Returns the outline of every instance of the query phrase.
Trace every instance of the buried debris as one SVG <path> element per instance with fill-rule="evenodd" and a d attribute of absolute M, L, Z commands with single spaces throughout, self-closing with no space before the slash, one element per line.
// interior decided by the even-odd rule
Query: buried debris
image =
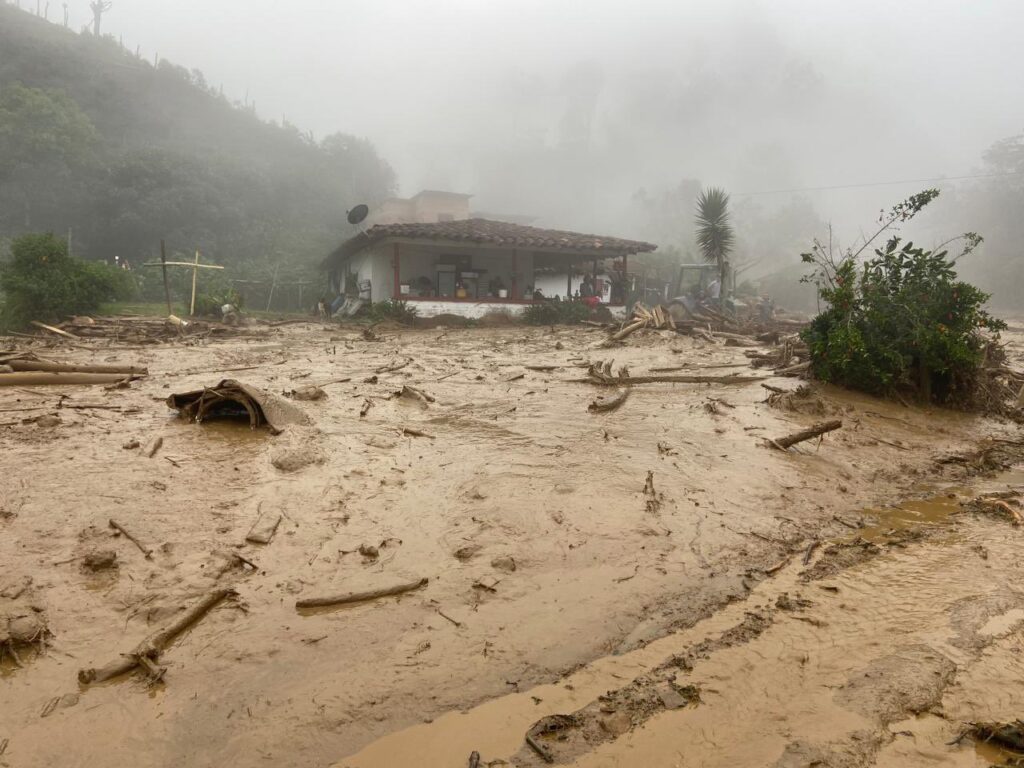
<path fill-rule="evenodd" d="M 994 744 L 1000 747 L 1017 752 L 1024 753 L 1024 721 L 1018 719 L 1012 723 L 986 722 L 971 723 L 951 744 L 958 744 L 964 737 L 969 736 L 977 742 Z"/>
<path fill-rule="evenodd" d="M 280 433 L 286 426 L 308 424 L 310 420 L 302 410 L 282 399 L 252 386 L 230 379 L 220 381 L 215 387 L 174 394 L 167 399 L 167 405 L 172 409 L 177 410 L 182 418 L 199 423 L 211 418 L 248 418 L 252 430 L 266 424 L 273 435 Z"/>
<path fill-rule="evenodd" d="M 773 447 L 781 450 L 785 450 L 796 444 L 822 435 L 828 432 L 833 431 L 842 427 L 842 420 L 832 420 L 817 424 L 808 429 L 775 439 L 767 439 L 767 443 Z"/>
<path fill-rule="evenodd" d="M 128 376 L 144 376 L 148 374 L 148 369 L 144 367 L 121 365 L 97 365 L 74 363 L 62 363 L 41 359 L 32 353 L 23 352 L 10 354 L 5 353 L 0 356 L 0 363 L 9 367 L 12 372 L 82 373 L 97 374 L 116 374 L 118 379 Z"/>
<path fill-rule="evenodd" d="M 246 536 L 246 541 L 248 542 L 266 545 L 271 542 L 282 519 L 282 514 L 265 513 L 261 511 L 260 515 Z"/>
<path fill-rule="evenodd" d="M 1021 511 L 1009 502 L 1020 505 L 1018 500 L 1012 497 L 1002 498 L 990 496 L 984 496 L 960 503 L 962 507 L 971 512 L 993 516 L 1007 521 L 1016 526 L 1021 525 L 1024 521 Z"/>
<path fill-rule="evenodd" d="M 296 609 L 303 609 L 333 606 L 367 601 L 389 596 L 396 595 L 415 590 L 427 585 L 429 580 L 425 577 L 416 581 L 404 583 L 381 589 L 350 593 L 318 598 L 310 598 L 298 600 L 295 605 Z"/>
<path fill-rule="evenodd" d="M 615 410 L 625 402 L 629 395 L 630 391 L 627 387 L 619 390 L 609 397 L 600 395 L 588 405 L 588 411 L 592 413 L 605 412 L 609 412 Z"/>
<path fill-rule="evenodd" d="M 225 599 L 237 595 L 234 589 L 219 589 L 210 593 L 169 626 L 150 636 L 123 657 L 99 668 L 82 668 L 78 674 L 79 682 L 84 685 L 103 682 L 132 671 L 141 666 L 155 679 L 161 679 L 165 671 L 156 665 L 160 655 L 176 638 L 205 616 L 212 609 Z"/>

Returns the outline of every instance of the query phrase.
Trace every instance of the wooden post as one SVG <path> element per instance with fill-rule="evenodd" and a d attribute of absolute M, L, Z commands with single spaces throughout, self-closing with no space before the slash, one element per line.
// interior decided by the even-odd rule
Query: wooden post
<path fill-rule="evenodd" d="M 273 277 L 271 287 L 268 296 L 266 311 L 269 312 L 271 307 L 271 303 L 277 282 L 277 278 L 280 264 L 279 262 L 275 267 L 275 271 Z"/>
<path fill-rule="evenodd" d="M 571 260 L 567 265 L 567 300 L 572 299 L 572 265 Z"/>
<path fill-rule="evenodd" d="M 200 253 L 199 248 L 195 252 L 194 264 L 196 265 L 193 269 L 192 285 L 191 290 L 190 316 L 194 316 L 198 268 Z"/>
<path fill-rule="evenodd" d="M 165 295 L 167 307 L 167 314 L 169 315 L 173 314 L 172 311 L 168 280 L 165 247 L 165 243 L 162 238 L 160 242 L 161 254 L 161 264 L 163 276 L 163 283 L 165 290 Z"/>
<path fill-rule="evenodd" d="M 398 300 L 400 299 L 400 247 L 399 243 L 395 243 L 393 247 L 393 271 L 394 275 L 393 294 L 393 299 Z"/>

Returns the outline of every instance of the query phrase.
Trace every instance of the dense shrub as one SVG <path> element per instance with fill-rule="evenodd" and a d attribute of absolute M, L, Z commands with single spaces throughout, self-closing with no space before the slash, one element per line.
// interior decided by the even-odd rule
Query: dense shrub
<path fill-rule="evenodd" d="M 997 332 L 1006 326 L 983 309 L 989 296 L 972 285 L 957 279 L 954 263 L 946 250 L 925 250 L 894 236 L 869 259 L 861 263 L 850 251 L 835 260 L 818 245 L 802 258 L 817 267 L 812 279 L 819 284 L 820 297 L 828 305 L 802 334 L 810 349 L 813 374 L 823 380 L 875 394 L 888 394 L 902 389 L 914 391 L 923 399 L 949 403 L 970 401 L 988 341 L 986 331 Z M 930 190 L 893 209 L 879 233 L 898 221 L 906 221 L 939 193 Z M 969 232 L 963 255 L 982 242 L 978 236 Z"/>
<path fill-rule="evenodd" d="M 551 301 L 532 304 L 526 307 L 523 313 L 523 319 L 526 323 L 534 325 L 576 324 L 590 317 L 590 309 L 581 301 Z"/>
<path fill-rule="evenodd" d="M 68 256 L 66 241 L 51 234 L 32 234 L 16 238 L 11 245 L 11 259 L 0 266 L 0 291 L 5 295 L 0 324 L 10 327 L 23 327 L 31 320 L 58 321 L 70 315 L 88 313 L 96 310 L 102 302 L 132 297 L 134 286 L 130 273 L 96 262 L 90 262 Z"/>
<path fill-rule="evenodd" d="M 413 324 L 418 314 L 417 308 L 401 300 L 388 299 L 371 305 L 367 315 L 375 322 L 389 321 L 407 325 Z"/>

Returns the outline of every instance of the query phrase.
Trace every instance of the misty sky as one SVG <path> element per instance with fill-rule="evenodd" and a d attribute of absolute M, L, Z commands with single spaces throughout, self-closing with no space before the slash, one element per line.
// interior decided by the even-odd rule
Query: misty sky
<path fill-rule="evenodd" d="M 639 188 L 657 192 L 690 177 L 739 192 L 966 174 L 979 167 L 981 153 L 995 140 L 1024 130 L 1024 58 L 1018 37 L 1024 26 L 1024 3 L 1019 0 L 938 0 L 830 2 L 823 0 L 654 1 L 466 0 L 329 2 L 312 0 L 115 0 L 103 29 L 150 58 L 155 53 L 204 72 L 208 81 L 239 101 L 247 92 L 264 118 L 288 120 L 321 136 L 339 130 L 369 137 L 395 168 L 404 194 L 426 187 L 472 192 L 480 209 L 539 214 L 547 224 L 590 226 L 623 210 Z M 913 186 L 809 194 L 821 215 L 870 212 L 921 187 Z M 76 27 L 88 20 L 88 0 L 68 0 Z M 588 183 L 561 187 L 568 174 Z"/>

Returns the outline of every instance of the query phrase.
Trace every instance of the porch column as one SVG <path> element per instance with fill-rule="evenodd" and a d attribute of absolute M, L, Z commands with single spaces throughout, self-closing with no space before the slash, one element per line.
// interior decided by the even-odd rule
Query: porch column
<path fill-rule="evenodd" d="M 400 300 L 400 245 L 396 242 L 393 247 L 393 272 L 394 276 L 393 289 L 393 300 Z"/>
<path fill-rule="evenodd" d="M 518 258 L 517 249 L 513 249 L 512 260 L 512 284 L 510 292 L 510 298 L 513 302 L 519 299 L 519 289 L 518 284 L 519 280 L 518 267 Z"/>
<path fill-rule="evenodd" d="M 627 293 L 629 288 L 628 269 L 628 254 L 623 254 L 622 260 L 623 270 L 623 281 L 622 304 L 628 306 L 628 298 Z"/>

